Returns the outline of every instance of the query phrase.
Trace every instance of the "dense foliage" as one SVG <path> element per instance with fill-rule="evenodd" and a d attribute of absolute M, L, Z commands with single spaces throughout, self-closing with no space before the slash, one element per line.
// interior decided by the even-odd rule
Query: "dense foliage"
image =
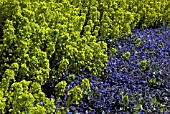
<path fill-rule="evenodd" d="M 170 110 L 170 65 L 170 30 L 166 29 L 146 29 L 148 28 L 169 27 L 170 18 L 168 14 L 170 13 L 170 0 L 142 0 L 138 1 L 134 0 L 47 0 L 4 0 L 0 2 L 0 94 L 0 113 L 5 114 L 16 114 L 20 113 L 27 114 L 35 114 L 39 113 L 48 114 L 54 113 L 61 114 L 74 112 L 91 113 L 120 113 L 127 112 L 132 113 L 143 112 L 147 113 L 156 111 L 156 113 L 167 112 Z"/>
<path fill-rule="evenodd" d="M 105 114 L 119 112 L 120 114 L 124 112 L 132 114 L 137 112 L 144 113 L 160 113 L 164 112 L 169 113 L 170 107 L 170 64 L 169 66 L 170 60 L 170 44 L 166 41 L 170 36 L 170 30 L 162 29 L 148 29 L 141 31 L 137 29 L 133 31 L 133 35 L 125 39 L 121 39 L 115 41 L 114 45 L 111 46 L 118 50 L 116 53 L 109 57 L 109 61 L 106 69 L 105 70 L 105 75 L 98 79 L 91 75 L 92 79 L 90 82 L 91 88 L 91 92 L 94 94 L 85 95 L 80 107 L 76 105 L 76 108 L 69 108 L 72 110 L 83 113 L 87 112 L 91 114 L 92 113 L 107 113 Z M 128 52 L 131 54 L 128 59 L 124 59 L 124 54 Z M 82 77 L 87 77 L 89 76 L 82 73 Z M 140 40 L 140 43 L 136 43 Z"/>

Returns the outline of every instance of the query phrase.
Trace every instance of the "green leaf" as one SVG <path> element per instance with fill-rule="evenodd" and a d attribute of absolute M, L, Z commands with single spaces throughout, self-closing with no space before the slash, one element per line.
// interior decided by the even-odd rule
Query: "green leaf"
<path fill-rule="evenodd" d="M 141 39 L 139 37 L 136 41 L 136 43 L 138 46 L 141 42 Z"/>
<path fill-rule="evenodd" d="M 156 103 L 157 101 L 156 97 L 152 99 L 152 103 Z"/>
<path fill-rule="evenodd" d="M 141 108 L 142 105 L 140 104 L 138 104 L 135 110 L 136 113 L 138 113 Z"/>
<path fill-rule="evenodd" d="M 126 59 L 128 59 L 130 56 L 130 52 L 127 52 L 122 56 Z"/>
<path fill-rule="evenodd" d="M 153 82 L 155 85 L 157 80 L 156 79 L 156 76 L 153 80 Z"/>

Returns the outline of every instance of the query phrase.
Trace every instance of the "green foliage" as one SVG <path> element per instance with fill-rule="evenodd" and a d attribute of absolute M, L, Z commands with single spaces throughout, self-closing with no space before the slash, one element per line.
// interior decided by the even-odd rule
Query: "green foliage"
<path fill-rule="evenodd" d="M 69 74 L 67 81 L 70 82 L 74 80 L 75 79 L 75 75 L 73 74 Z"/>
<path fill-rule="evenodd" d="M 138 104 L 135 109 L 135 112 L 136 114 L 139 113 L 140 110 L 142 106 L 142 104 Z"/>
<path fill-rule="evenodd" d="M 67 83 L 65 82 L 67 81 L 62 81 L 60 82 L 55 86 L 56 90 L 56 99 L 59 100 L 61 95 L 63 95 L 65 91 Z"/>
<path fill-rule="evenodd" d="M 147 62 L 146 60 L 142 60 L 140 63 L 140 66 L 143 71 L 146 70 Z"/>
<path fill-rule="evenodd" d="M 154 97 L 152 100 L 152 103 L 156 103 L 157 101 L 156 97 L 155 99 Z"/>
<path fill-rule="evenodd" d="M 137 20 L 136 21 L 140 23 L 141 24 L 139 24 L 141 29 L 144 29 L 150 26 L 154 26 L 154 24 L 159 25 L 161 24 L 164 19 L 164 15 L 166 15 L 166 13 L 165 13 L 168 8 L 166 7 L 169 2 L 168 0 L 157 0 L 156 2 L 152 0 L 146 0 L 148 1 L 143 0 L 137 1 L 133 0 L 129 0 L 130 4 L 128 10 L 130 10 L 130 11 L 135 13 L 135 17 L 137 17 Z"/>
<path fill-rule="evenodd" d="M 149 85 L 152 86 L 157 84 L 157 80 L 156 77 L 154 78 L 149 81 Z"/>
<path fill-rule="evenodd" d="M 139 37 L 136 41 L 136 45 L 140 45 L 141 43 L 141 39 Z"/>
<path fill-rule="evenodd" d="M 2 101 L 3 101 L 7 100 L 7 104 L 5 109 L 1 110 L 2 112 L 9 111 L 11 113 L 22 113 L 24 112 L 33 113 L 37 112 L 38 114 L 38 110 L 41 109 L 41 112 L 44 113 L 50 113 L 54 112 L 55 107 L 54 104 L 54 100 L 49 100 L 49 99 L 45 97 L 45 95 L 41 90 L 41 85 L 40 87 L 39 83 L 35 82 L 32 83 L 31 81 L 22 80 L 21 82 L 16 82 L 12 84 L 10 89 L 8 93 L 4 94 L 6 95 L 1 94 L 2 96 Z M 45 105 L 43 106 L 39 103 L 44 101 L 45 103 Z M 49 110 L 49 107 L 52 106 L 52 110 Z M 0 104 L 3 105 L 4 105 L 3 102 Z"/>
<path fill-rule="evenodd" d="M 128 59 L 130 56 L 130 52 L 127 52 L 122 56 L 126 59 Z"/>
<path fill-rule="evenodd" d="M 123 103 L 125 106 L 128 100 L 128 95 L 126 93 L 122 98 Z"/>
<path fill-rule="evenodd" d="M 69 91 L 67 95 L 68 95 L 68 97 L 67 102 L 68 106 L 74 102 L 76 102 L 76 104 L 79 104 L 79 102 L 83 97 L 83 92 L 80 87 L 76 86 L 74 88 Z"/>
<path fill-rule="evenodd" d="M 82 81 L 81 86 L 83 89 L 87 89 L 85 88 L 90 89 L 90 83 L 88 79 L 86 78 L 85 77 Z"/>
<path fill-rule="evenodd" d="M 123 103 L 124 107 L 124 109 L 123 109 L 126 113 L 127 111 L 127 107 L 129 98 L 127 92 L 126 94 L 122 96 L 121 102 Z"/>
<path fill-rule="evenodd" d="M 116 53 L 117 51 L 117 49 L 116 48 L 112 48 L 111 51 L 112 55 Z"/>
<path fill-rule="evenodd" d="M 170 10 L 169 7 L 170 1 L 166 0 L 157 0 L 156 2 L 152 0 L 147 1 L 143 0 L 138 1 L 134 0 L 122 0 L 124 1 L 116 0 L 82 0 L 23 0 L 4 0 L 0 2 L 0 28 L 0 78 L 0 113 L 4 114 L 8 111 L 11 113 L 25 113 L 27 112 L 31 114 L 45 113 L 51 113 L 55 112 L 54 99 L 46 98 L 40 87 L 53 78 L 57 74 L 56 79 L 56 98 L 59 99 L 64 94 L 67 83 L 66 81 L 70 82 L 75 79 L 75 74 L 82 70 L 83 68 L 87 68 L 89 73 L 99 77 L 99 76 L 103 75 L 102 69 L 104 69 L 108 60 L 108 56 L 103 52 L 107 50 L 107 45 L 105 41 L 118 39 L 120 36 L 125 37 L 131 34 L 131 30 L 135 28 L 137 24 L 143 29 L 155 24 L 159 25 L 163 22 L 170 22 L 169 14 Z M 89 80 L 85 78 L 82 81 L 81 88 L 77 86 L 68 92 L 67 106 L 74 102 L 78 103 L 81 99 L 84 91 L 87 93 L 86 89 L 90 89 Z M 69 74 L 68 79 L 58 82 L 58 77 L 65 76 L 65 72 L 73 69 L 73 74 Z M 147 64 L 145 59 L 140 64 L 142 70 L 145 70 Z M 56 113 L 66 113 L 69 109 L 64 110 L 62 106 L 61 109 Z M 128 59 L 130 55 L 130 51 L 124 54 L 124 58 Z M 117 50 L 113 47 L 111 51 L 114 55 Z M 137 39 L 137 46 L 141 43 L 141 39 Z M 156 83 L 155 79 L 150 82 L 152 83 Z M 128 97 L 124 96 L 124 100 L 126 101 Z M 44 102 L 45 104 L 41 106 L 40 102 Z M 48 109 L 52 106 L 52 110 Z"/>

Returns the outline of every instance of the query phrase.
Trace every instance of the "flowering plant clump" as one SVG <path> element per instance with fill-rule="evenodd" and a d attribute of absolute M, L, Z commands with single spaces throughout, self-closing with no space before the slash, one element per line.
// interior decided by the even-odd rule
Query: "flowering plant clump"
<path fill-rule="evenodd" d="M 85 22 L 85 15 L 79 16 L 80 7 L 79 9 L 69 3 L 69 1 L 62 1 L 62 3 L 56 3 L 52 0 L 47 2 L 48 1 L 31 1 L 7 0 L 0 3 L 1 8 L 4 12 L 0 13 L 2 16 L 0 19 L 1 32 L 0 57 L 0 72 L 0 91 L 2 91 L 2 100 L 0 108 L 1 113 L 4 113 L 10 111 L 10 113 L 20 113 L 24 110 L 30 113 L 37 109 L 37 114 L 42 108 L 42 113 L 53 113 L 55 110 L 54 100 L 58 100 L 62 97 L 65 92 L 67 84 L 67 76 L 63 73 L 70 70 L 68 69 L 73 69 L 73 73 L 71 75 L 76 72 L 81 71 L 83 67 L 87 67 L 89 72 L 99 76 L 102 75 L 101 68 L 104 68 L 107 61 L 107 55 L 103 52 L 108 49 L 106 43 L 102 41 L 97 42 L 95 37 L 90 34 L 89 28 L 85 29 L 84 36 L 80 37 L 82 26 Z M 78 102 L 82 96 L 81 93 L 83 88 L 77 87 L 68 91 L 68 96 L 72 96 L 69 94 L 71 93 L 79 94 L 72 100 L 68 100 L 68 107 L 73 101 Z M 16 105 L 23 100 L 21 95 L 29 94 L 33 100 L 25 99 L 25 105 Z M 53 78 L 57 79 L 53 84 L 52 88 L 48 89 L 49 83 Z M 39 87 L 38 91 L 34 88 L 28 87 L 33 84 L 36 83 L 35 87 Z M 74 80 L 74 76 L 69 76 L 69 81 Z M 47 109 L 46 107 L 50 107 L 51 106 L 52 110 Z M 51 95 L 56 95 L 52 100 Z M 65 80 L 59 80 L 63 77 Z M 23 80 L 25 80 L 23 84 L 21 84 Z M 11 96 L 7 95 L 11 92 Z M 15 89 L 10 89 L 14 86 Z M 16 89 L 14 85 L 17 85 Z M 44 103 L 42 107 L 42 102 Z M 65 8 L 64 6 L 67 4 Z"/>
<path fill-rule="evenodd" d="M 152 112 L 157 113 L 168 112 L 170 109 L 170 90 L 170 64 L 169 66 L 170 60 L 170 49 L 169 45 L 165 42 L 165 38 L 170 34 L 170 30 L 158 28 L 159 29 L 148 29 L 143 31 L 137 30 L 133 30 L 131 36 L 125 40 L 121 39 L 115 41 L 115 45 L 112 45 L 113 49 L 117 49 L 117 52 L 109 56 L 109 61 L 107 67 L 104 71 L 105 71 L 105 75 L 104 75 L 99 79 L 92 75 L 88 75 L 84 74 L 83 77 L 90 77 L 91 80 L 90 83 L 91 90 L 88 95 L 84 95 L 80 105 L 79 106 L 75 104 L 74 107 L 70 108 L 70 112 L 94 113 L 117 113 L 115 112 L 124 113 L 122 112 L 131 113 L 137 113 L 139 112 L 144 113 L 148 113 Z M 124 60 L 124 53 L 129 52 L 131 53 L 128 60 Z M 140 36 L 141 41 L 140 45 L 136 46 L 136 42 Z"/>
<path fill-rule="evenodd" d="M 148 113 L 152 112 L 159 113 L 170 113 L 169 95 L 170 83 L 169 79 L 170 71 L 170 37 L 169 26 L 170 0 L 142 0 L 138 1 L 134 0 L 47 0 L 1 0 L 0 3 L 0 90 L 0 114 L 6 114 L 10 113 L 15 114 L 21 113 L 32 114 L 42 113 L 45 114 L 96 113 Z"/>

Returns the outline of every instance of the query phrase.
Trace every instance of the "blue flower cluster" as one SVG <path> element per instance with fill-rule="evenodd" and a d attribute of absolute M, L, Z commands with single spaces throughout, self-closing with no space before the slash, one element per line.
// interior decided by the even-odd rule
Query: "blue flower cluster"
<path fill-rule="evenodd" d="M 112 52 L 113 49 L 116 49 L 116 53 L 110 54 L 108 63 L 106 69 L 104 69 L 105 74 L 99 78 L 96 77 L 90 74 L 84 74 L 85 68 L 82 72 L 78 73 L 75 80 L 67 84 L 66 94 L 70 88 L 72 88 L 77 85 L 81 86 L 80 85 L 83 78 L 88 78 L 90 81 L 91 91 L 88 95 L 84 95 L 82 100 L 79 106 L 75 104 L 69 107 L 70 112 L 67 114 L 72 114 L 76 112 L 82 114 L 95 114 L 122 113 L 133 113 L 137 112 L 142 114 L 145 113 L 158 113 L 165 112 L 170 113 L 170 96 L 170 31 L 162 28 L 156 29 L 146 29 L 142 31 L 136 29 L 132 31 L 132 35 L 126 38 L 120 38 L 114 42 L 110 42 L 111 47 L 108 52 Z M 66 102 L 67 95 L 65 94 L 62 100 L 57 102 L 57 105 L 60 102 L 63 106 Z M 130 54 L 128 58 L 124 57 L 126 53 Z M 60 108 L 59 104 L 57 107 Z"/>
<path fill-rule="evenodd" d="M 158 113 L 170 110 L 170 50 L 170 31 L 162 28 L 157 29 L 148 29 L 141 31 L 137 29 L 132 31 L 132 35 L 128 38 L 121 38 L 113 43 L 112 48 L 115 48 L 117 51 L 114 55 L 109 57 L 108 65 L 106 70 L 105 68 L 105 75 L 98 79 L 94 77 L 91 81 L 91 86 L 93 94 L 89 95 L 90 100 L 86 100 L 82 102 L 82 106 L 76 108 L 78 112 L 99 113 L 108 113 L 113 112 L 111 113 L 121 112 L 119 113 L 127 112 L 131 113 L 138 112 L 143 112 L 147 113 L 152 112 Z M 146 68 L 142 69 L 140 64 L 144 59 L 146 62 Z M 130 56 L 129 59 L 124 59 L 123 55 L 127 52 L 130 52 Z M 86 95 L 84 99 L 88 99 Z"/>

